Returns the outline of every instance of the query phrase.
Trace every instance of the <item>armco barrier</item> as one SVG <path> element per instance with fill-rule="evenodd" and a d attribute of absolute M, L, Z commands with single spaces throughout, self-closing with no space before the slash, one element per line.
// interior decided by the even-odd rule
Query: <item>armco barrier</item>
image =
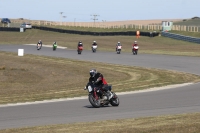
<path fill-rule="evenodd" d="M 74 34 L 85 35 L 101 36 L 110 36 L 121 35 L 130 36 L 134 36 L 136 35 L 136 31 L 119 32 L 97 32 L 81 31 L 70 30 L 60 29 L 52 28 L 48 27 L 36 26 L 32 26 L 33 29 L 37 29 L 49 31 L 64 33 Z M 151 32 L 140 32 L 140 35 L 143 36 L 149 36 L 149 38 L 151 34 L 149 33 Z M 153 32 L 151 37 L 154 37 L 159 35 L 159 33 L 157 32 Z"/>
<path fill-rule="evenodd" d="M 0 31 L 9 31 L 20 32 L 20 28 L 8 27 L 0 27 Z"/>
<path fill-rule="evenodd" d="M 174 39 L 186 41 L 200 44 L 200 38 L 193 37 L 181 35 L 167 32 L 162 32 L 161 35 L 165 37 L 173 38 Z"/>

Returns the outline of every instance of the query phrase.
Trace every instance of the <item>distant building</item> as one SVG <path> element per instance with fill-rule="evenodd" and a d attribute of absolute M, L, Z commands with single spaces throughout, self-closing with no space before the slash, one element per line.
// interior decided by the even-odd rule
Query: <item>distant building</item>
<path fill-rule="evenodd" d="M 171 31 L 173 24 L 173 22 L 171 21 L 162 21 L 162 31 Z"/>

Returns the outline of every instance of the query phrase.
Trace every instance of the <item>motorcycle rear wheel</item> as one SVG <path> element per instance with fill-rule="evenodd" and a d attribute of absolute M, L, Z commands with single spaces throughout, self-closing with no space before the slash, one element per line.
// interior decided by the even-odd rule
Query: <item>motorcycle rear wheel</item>
<path fill-rule="evenodd" d="M 118 96 L 114 93 L 113 92 L 113 97 L 110 101 L 110 104 L 113 106 L 119 106 L 120 101 L 119 100 Z"/>

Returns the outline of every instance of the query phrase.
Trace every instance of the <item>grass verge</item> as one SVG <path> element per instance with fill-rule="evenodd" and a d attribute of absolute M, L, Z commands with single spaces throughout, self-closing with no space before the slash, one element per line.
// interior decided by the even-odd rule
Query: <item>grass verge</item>
<path fill-rule="evenodd" d="M 46 56 L 27 55 L 22 57 L 18 57 L 16 53 L 0 52 L 1 59 L 0 72 L 0 104 L 13 103 L 20 102 L 37 101 L 41 100 L 62 98 L 82 96 L 88 93 L 82 89 L 88 81 L 89 75 L 89 69 L 94 68 L 103 73 L 109 83 L 113 85 L 113 90 L 116 92 L 132 91 L 173 84 L 178 84 L 188 82 L 196 82 L 200 81 L 200 76 L 173 71 L 135 67 L 108 64 L 92 62 L 81 61 L 61 58 L 45 57 Z"/>
<path fill-rule="evenodd" d="M 45 133 L 43 132 L 53 133 L 103 133 L 107 132 L 112 133 L 199 133 L 200 131 L 200 113 L 193 113 L 189 114 L 171 115 L 170 115 L 154 117 L 150 117 L 133 119 L 120 119 L 116 120 L 100 121 L 96 122 L 78 123 L 69 124 L 53 125 L 44 126 L 32 127 L 24 128 L 12 129 L 0 130 L 0 133 L 30 133 L 28 132 L 35 133 Z"/>
<path fill-rule="evenodd" d="M 136 40 L 137 40 L 140 48 L 139 50 L 139 54 L 141 53 L 156 54 L 180 55 L 191 56 L 200 56 L 200 45 L 198 44 L 167 38 L 160 36 L 162 37 L 156 37 L 152 38 L 146 37 L 141 36 L 139 39 L 136 39 L 135 36 L 98 36 L 80 35 L 61 33 L 45 31 L 41 30 L 32 29 L 22 33 L 18 32 L 0 32 L 0 44 L 4 45 L 11 44 L 36 44 L 40 39 L 42 40 L 44 44 L 52 45 L 53 41 L 57 41 L 58 45 L 67 47 L 70 49 L 76 49 L 78 41 L 82 41 L 84 45 L 84 49 L 91 50 L 91 45 L 94 40 L 97 41 L 98 45 L 98 50 L 105 51 L 115 51 L 115 45 L 119 40 L 122 44 L 122 52 L 127 52 L 131 53 L 132 43 Z"/>
<path fill-rule="evenodd" d="M 200 32 L 193 32 L 179 31 L 169 31 L 172 33 L 183 35 L 188 36 L 200 38 Z"/>

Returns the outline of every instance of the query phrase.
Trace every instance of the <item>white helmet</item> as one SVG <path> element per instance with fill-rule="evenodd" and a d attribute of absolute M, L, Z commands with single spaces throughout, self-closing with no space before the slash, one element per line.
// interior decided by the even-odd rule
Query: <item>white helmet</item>
<path fill-rule="evenodd" d="M 120 44 L 120 42 L 117 43 Z"/>
<path fill-rule="evenodd" d="M 95 43 L 96 43 L 96 41 L 92 41 Z"/>
<path fill-rule="evenodd" d="M 134 41 L 134 43 L 137 43 L 137 41 Z"/>
<path fill-rule="evenodd" d="M 91 77 L 94 77 L 95 76 L 97 72 L 96 69 L 91 69 L 89 72 Z"/>

